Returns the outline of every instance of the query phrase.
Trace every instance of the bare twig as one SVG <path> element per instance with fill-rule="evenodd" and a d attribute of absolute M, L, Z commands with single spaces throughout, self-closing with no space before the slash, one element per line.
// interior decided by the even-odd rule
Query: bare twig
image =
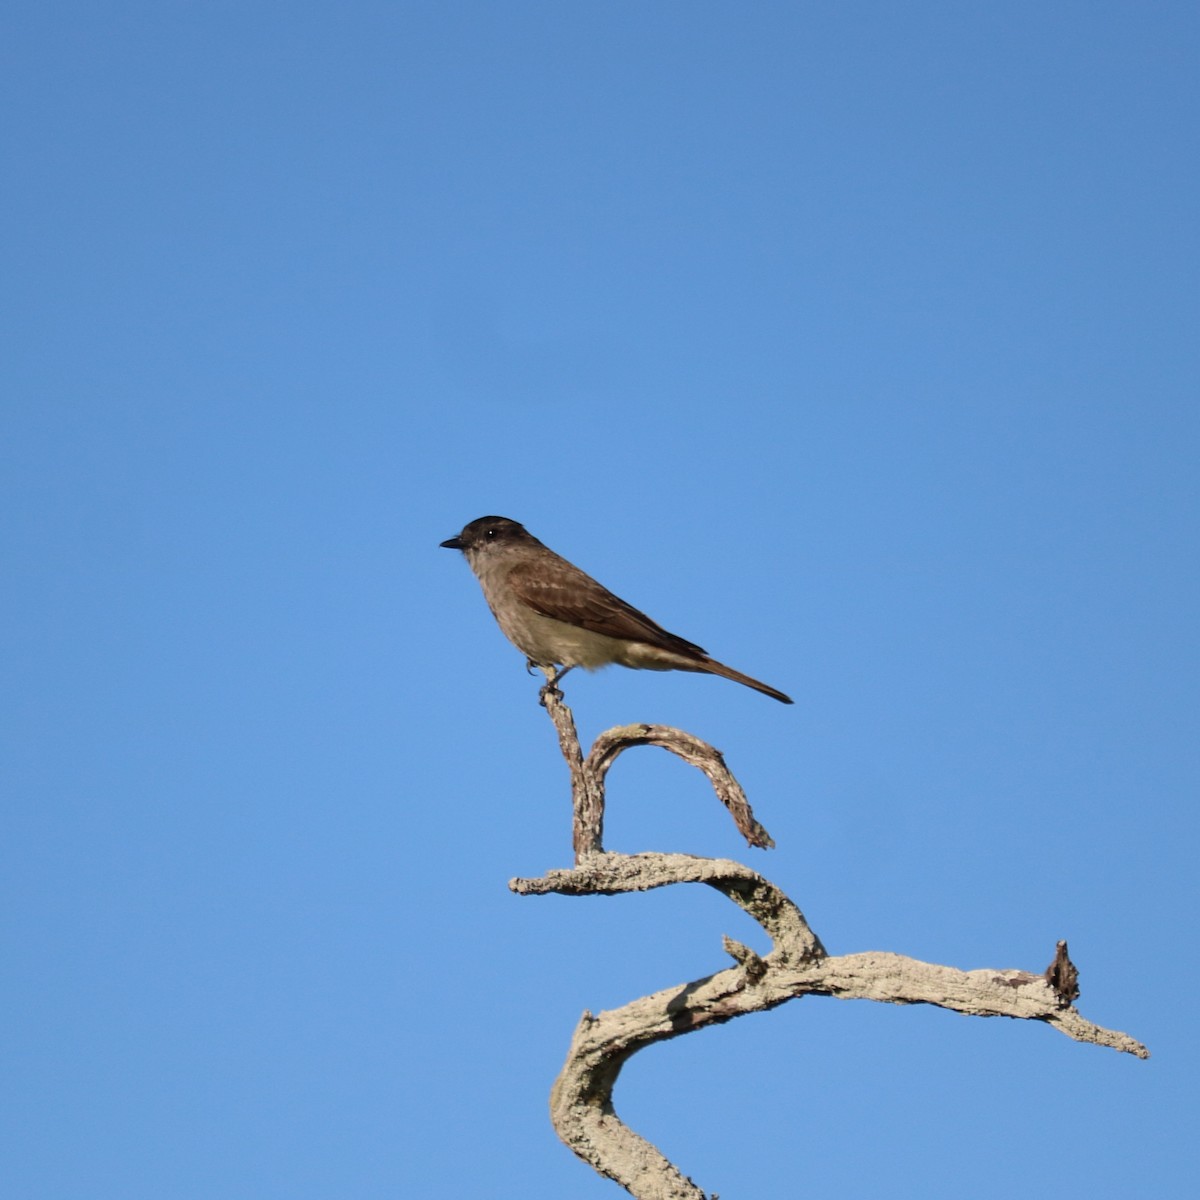
<path fill-rule="evenodd" d="M 549 714 L 557 732 L 562 753 L 570 771 L 573 803 L 573 824 L 572 841 L 576 864 L 582 862 L 588 855 L 602 852 L 604 804 L 603 783 L 584 762 L 572 713 L 556 684 L 557 675 L 551 670 L 544 669 L 548 682 L 540 691 L 541 702 Z"/>
<path fill-rule="evenodd" d="M 591 858 L 584 866 L 570 870 L 555 870 L 538 879 L 513 879 L 508 886 L 519 894 L 605 895 L 650 890 L 672 884 L 690 882 L 705 883 L 728 897 L 763 927 L 775 945 L 780 961 L 808 962 L 826 953 L 798 907 L 780 890 L 749 867 L 735 861 L 680 854 L 645 853 L 632 856 L 608 853 Z"/>
<path fill-rule="evenodd" d="M 720 752 L 707 743 L 679 729 L 655 724 L 641 724 L 616 727 L 599 735 L 586 759 L 582 754 L 573 715 L 556 684 L 559 675 L 543 667 L 547 682 L 540 692 L 540 701 L 550 716 L 558 736 L 560 748 L 570 770 L 573 805 L 573 849 L 577 866 L 590 854 L 604 853 L 602 845 L 606 774 L 622 751 L 634 746 L 651 745 L 662 747 L 703 771 L 749 845 L 764 849 L 775 845 L 767 830 L 756 820 L 743 790 L 728 768 Z"/>
<path fill-rule="evenodd" d="M 750 845 L 759 848 L 771 848 L 776 844 L 763 826 L 756 820 L 743 790 L 726 765 L 720 751 L 698 738 L 679 729 L 656 724 L 636 724 L 612 728 L 598 736 L 586 760 L 586 765 L 601 783 L 620 752 L 633 746 L 654 745 L 668 750 L 705 773 L 712 785 L 716 794 L 732 816 L 738 829 Z"/>

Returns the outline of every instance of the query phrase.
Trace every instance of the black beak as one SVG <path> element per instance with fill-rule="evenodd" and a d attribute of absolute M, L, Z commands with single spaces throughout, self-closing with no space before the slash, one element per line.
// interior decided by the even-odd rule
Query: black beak
<path fill-rule="evenodd" d="M 457 536 L 446 540 L 440 543 L 440 547 L 459 550 L 463 550 L 463 544 L 461 538 Z"/>

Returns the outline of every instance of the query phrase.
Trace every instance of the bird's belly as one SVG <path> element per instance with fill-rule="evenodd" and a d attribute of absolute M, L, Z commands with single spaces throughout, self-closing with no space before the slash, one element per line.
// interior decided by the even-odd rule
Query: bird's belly
<path fill-rule="evenodd" d="M 595 632 L 541 615 L 522 605 L 522 611 L 498 619 L 506 636 L 530 659 L 540 665 L 560 664 L 566 667 L 581 666 L 592 669 L 620 661 L 622 642 Z"/>
<path fill-rule="evenodd" d="M 681 664 L 680 655 L 647 644 L 613 637 L 541 615 L 524 606 L 520 612 L 498 620 L 506 637 L 532 661 L 543 666 L 559 664 L 565 667 L 581 666 L 588 670 L 615 664 L 640 669 L 663 670 L 678 668 Z"/>

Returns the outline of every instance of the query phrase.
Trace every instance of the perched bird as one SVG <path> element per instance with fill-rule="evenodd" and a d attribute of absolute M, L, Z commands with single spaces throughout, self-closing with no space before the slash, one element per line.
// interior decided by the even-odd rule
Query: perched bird
<path fill-rule="evenodd" d="M 486 516 L 471 522 L 457 535 L 439 544 L 443 547 L 462 551 L 480 583 L 486 600 L 504 635 L 526 656 L 529 664 L 556 671 L 552 684 L 577 665 L 592 670 L 613 663 L 636 669 L 679 670 L 717 675 L 751 687 L 786 704 L 793 702 L 786 694 L 712 659 L 702 648 L 667 631 L 536 539 L 520 524 L 504 517 Z"/>

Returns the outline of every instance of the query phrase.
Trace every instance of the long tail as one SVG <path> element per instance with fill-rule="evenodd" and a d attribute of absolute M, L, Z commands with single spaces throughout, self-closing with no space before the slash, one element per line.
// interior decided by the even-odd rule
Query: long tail
<path fill-rule="evenodd" d="M 714 674 L 739 683 L 756 690 L 785 704 L 792 704 L 793 700 L 788 696 L 780 691 L 747 675 L 710 658 L 705 658 L 695 669 L 700 671 Z"/>

